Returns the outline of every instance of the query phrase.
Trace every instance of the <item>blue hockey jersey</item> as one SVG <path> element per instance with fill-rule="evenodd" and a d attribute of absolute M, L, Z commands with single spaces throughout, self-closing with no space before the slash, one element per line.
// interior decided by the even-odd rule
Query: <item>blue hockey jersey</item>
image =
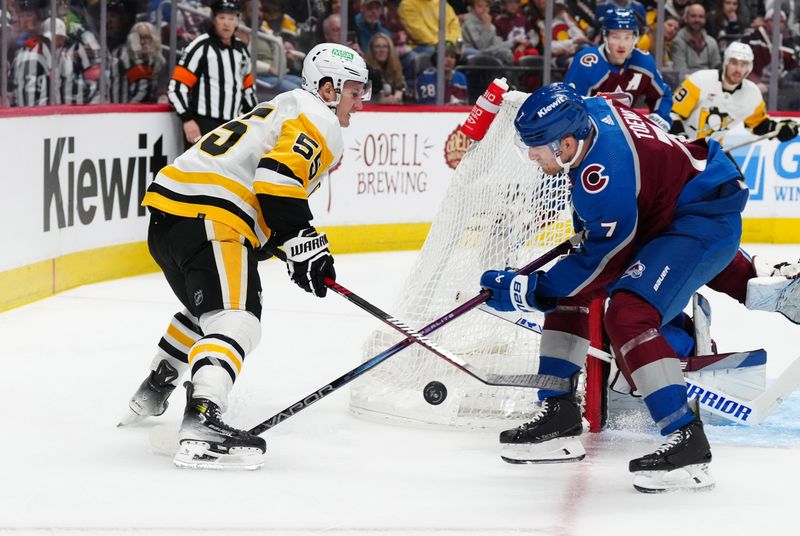
<path fill-rule="evenodd" d="M 589 149 L 580 165 L 570 171 L 574 217 L 577 229 L 587 232 L 580 250 L 563 258 L 546 272 L 540 273 L 535 294 L 541 298 L 559 298 L 605 289 L 625 273 L 638 249 L 668 228 L 683 205 L 695 203 L 724 183 L 741 176 L 739 171 L 714 140 L 699 140 L 686 144 L 662 130 L 639 113 L 619 103 L 599 97 L 586 99 L 587 109 L 594 127 L 594 136 Z M 741 211 L 743 205 L 742 196 L 737 196 L 725 210 Z"/>
<path fill-rule="evenodd" d="M 574 57 L 563 82 L 571 85 L 583 96 L 593 96 L 600 92 L 615 93 L 621 92 L 630 95 L 633 104 L 642 96 L 649 110 L 662 118 L 671 126 L 672 121 L 670 114 L 673 103 L 672 92 L 657 70 L 655 62 L 651 55 L 635 48 L 622 66 L 613 65 L 608 61 L 604 44 L 582 50 Z"/>

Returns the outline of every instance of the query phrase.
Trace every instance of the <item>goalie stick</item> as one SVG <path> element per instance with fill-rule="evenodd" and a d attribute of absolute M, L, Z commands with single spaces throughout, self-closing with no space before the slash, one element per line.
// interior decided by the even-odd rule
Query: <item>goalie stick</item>
<path fill-rule="evenodd" d="M 789 366 L 770 386 L 754 399 L 746 400 L 729 394 L 716 387 L 712 387 L 692 378 L 686 378 L 688 398 L 697 398 L 700 407 L 729 421 L 741 424 L 754 425 L 762 423 L 771 413 L 780 404 L 800 385 L 800 357 L 798 357 Z M 758 350 L 751 352 L 736 352 L 695 356 L 690 359 L 681 358 L 681 368 L 686 372 L 692 372 L 704 369 L 713 370 L 713 364 L 725 359 L 764 351 Z M 543 327 L 519 314 L 498 312 L 482 306 L 480 310 L 541 335 Z M 595 347 L 589 347 L 587 354 L 609 363 L 614 359 L 611 354 Z"/>
<path fill-rule="evenodd" d="M 378 365 L 390 357 L 416 342 L 413 338 L 408 337 L 366 361 L 360 365 L 313 392 L 249 430 L 253 434 L 259 435 L 270 429 L 347 384 Z M 484 289 L 475 296 L 427 325 L 418 331 L 420 335 L 425 336 L 438 329 L 488 300 L 491 295 L 490 291 Z M 551 261 L 577 247 L 580 243 L 581 235 L 575 235 L 569 239 L 559 244 L 519 270 L 519 274 L 528 274 L 544 266 Z"/>

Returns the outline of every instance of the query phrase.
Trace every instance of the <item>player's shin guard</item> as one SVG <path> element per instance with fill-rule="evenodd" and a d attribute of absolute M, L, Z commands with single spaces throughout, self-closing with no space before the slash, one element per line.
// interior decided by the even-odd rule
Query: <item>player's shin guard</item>
<path fill-rule="evenodd" d="M 708 471 L 708 465 L 712 459 L 710 447 L 704 432 L 702 422 L 697 418 L 667 436 L 663 444 L 654 452 L 630 461 L 629 469 L 634 475 L 633 486 L 639 491 L 645 493 L 655 493 L 680 490 L 703 491 L 713 489 L 715 481 Z"/>

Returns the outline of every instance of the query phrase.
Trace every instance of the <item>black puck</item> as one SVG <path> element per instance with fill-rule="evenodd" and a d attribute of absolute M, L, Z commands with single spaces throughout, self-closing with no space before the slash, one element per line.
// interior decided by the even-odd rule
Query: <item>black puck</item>
<path fill-rule="evenodd" d="M 444 384 L 438 381 L 431 381 L 424 387 L 423 394 L 425 401 L 432 405 L 439 405 L 447 398 L 447 390 Z"/>

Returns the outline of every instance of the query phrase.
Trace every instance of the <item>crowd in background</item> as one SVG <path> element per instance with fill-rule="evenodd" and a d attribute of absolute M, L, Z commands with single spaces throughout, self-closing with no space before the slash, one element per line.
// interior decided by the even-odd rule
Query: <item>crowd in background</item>
<path fill-rule="evenodd" d="M 58 0 L 55 25 L 50 21 L 50 0 L 7 0 L 6 24 L 1 28 L 6 50 L 6 106 L 32 106 L 48 104 L 69 104 L 166 102 L 170 75 L 165 58 L 171 23 L 177 25 L 177 53 L 210 27 L 207 0 L 183 0 L 175 17 L 170 12 L 168 0 L 107 0 L 105 59 L 101 57 L 99 0 Z M 350 0 L 346 35 L 342 37 L 341 0 L 242 0 L 241 25 L 235 36 L 247 45 L 254 34 L 243 27 L 252 27 L 252 2 L 258 2 L 258 32 L 270 39 L 259 38 L 250 51 L 255 57 L 256 90 L 259 101 L 300 86 L 303 57 L 315 44 L 325 41 L 344 42 L 363 55 L 372 75 L 374 104 L 436 103 L 436 55 L 439 27 L 439 0 Z M 637 48 L 656 54 L 656 0 L 555 0 L 552 26 L 545 27 L 545 0 L 447 0 L 445 26 L 445 104 L 470 104 L 494 76 L 506 76 L 515 88 L 530 92 L 540 85 L 545 31 L 551 31 L 553 80 L 561 79 L 575 53 L 602 40 L 599 22 L 608 6 L 630 7 L 642 21 Z M 770 63 L 773 24 L 771 0 L 666 0 L 662 76 L 674 88 L 694 70 L 720 67 L 725 47 L 734 40 L 748 42 L 756 56 L 750 77 L 765 94 L 775 70 L 779 79 L 779 109 L 800 109 L 797 96 L 800 91 L 800 17 L 797 0 L 784 0 L 781 4 L 782 42 L 779 65 L 773 69 Z M 105 83 L 100 83 L 104 67 Z"/>

